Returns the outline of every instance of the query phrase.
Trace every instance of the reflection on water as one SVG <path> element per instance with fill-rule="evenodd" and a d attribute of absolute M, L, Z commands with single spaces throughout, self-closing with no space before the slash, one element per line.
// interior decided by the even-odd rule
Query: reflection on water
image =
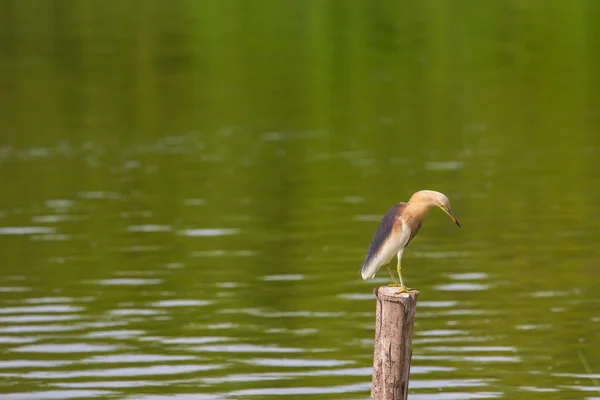
<path fill-rule="evenodd" d="M 152 295 L 141 293 L 141 299 L 115 305 L 119 308 L 96 309 L 103 304 L 91 298 L 47 297 L 25 297 L 6 299 L 0 313 L 4 318 L 0 343 L 8 356 L 0 362 L 1 375 L 5 381 L 34 386 L 42 385 L 51 389 L 41 392 L 4 394 L 0 398 L 53 398 L 58 393 L 79 398 L 93 398 L 112 395 L 123 396 L 142 388 L 171 388 L 167 391 L 198 387 L 214 393 L 215 398 L 245 398 L 249 396 L 345 395 L 364 396 L 370 388 L 372 332 L 373 315 L 366 311 L 372 307 L 372 296 L 364 293 L 342 293 L 329 299 L 343 309 L 348 301 L 364 303 L 366 307 L 342 312 L 323 312 L 313 306 L 304 310 L 288 311 L 276 304 L 262 308 L 247 308 L 243 303 L 231 308 L 238 301 L 225 297 L 221 300 L 169 298 L 170 292 L 158 291 Z M 497 312 L 482 309 L 472 300 L 443 300 L 422 300 L 419 305 L 415 335 L 411 387 L 417 398 L 502 398 L 506 393 L 498 388 L 501 377 L 484 371 L 510 371 L 513 365 L 521 365 L 530 357 L 523 348 L 501 339 L 507 332 L 485 328 Z M 115 287 L 125 296 L 131 285 L 146 287 L 147 281 L 133 279 L 115 283 L 114 279 L 80 283 L 95 286 L 98 297 L 109 296 L 101 289 Z M 365 334 L 333 341 L 326 333 L 349 328 L 343 321 L 350 321 Z M 586 374 L 555 373 L 552 378 L 564 388 L 575 389 L 569 382 L 585 378 Z M 448 275 L 456 283 L 471 279 L 483 281 L 489 278 L 486 274 L 463 273 Z M 262 281 L 287 282 L 303 279 L 303 275 L 269 275 Z M 529 385 L 520 390 L 539 393 L 556 393 L 557 387 L 536 387 Z M 221 284 L 218 291 L 240 291 L 237 285 Z M 214 325 L 217 320 L 239 322 Z M 173 321 L 177 321 L 178 328 L 173 331 Z M 535 371 L 529 371 L 534 382 Z M 350 287 L 360 287 L 348 281 Z M 547 361 L 550 355 L 541 355 Z"/>
<path fill-rule="evenodd" d="M 370 390 L 374 323 L 373 287 L 389 281 L 384 271 L 372 281 L 362 282 L 358 271 L 373 232 L 386 208 L 424 187 L 447 192 L 464 229 L 458 230 L 435 209 L 405 254 L 402 272 L 408 284 L 421 290 L 414 333 L 410 399 L 516 399 L 597 398 L 600 369 L 600 299 L 597 288 L 600 258 L 597 206 L 600 202 L 599 123 L 600 92 L 597 24 L 587 17 L 600 11 L 596 2 L 583 0 L 552 5 L 471 2 L 470 7 L 398 3 L 270 2 L 249 6 L 243 2 L 140 2 L 134 11 L 121 3 L 86 2 L 73 7 L 52 3 L 9 0 L 8 12 L 0 13 L 0 131 L 4 132 L 0 146 L 0 400 L 113 398 L 133 400 L 204 400 L 245 398 L 366 399 Z M 576 357 L 580 351 L 590 368 Z"/>

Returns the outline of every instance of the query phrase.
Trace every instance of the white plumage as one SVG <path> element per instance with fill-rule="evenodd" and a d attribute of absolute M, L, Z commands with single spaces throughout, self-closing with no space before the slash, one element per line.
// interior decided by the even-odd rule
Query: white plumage
<path fill-rule="evenodd" d="M 401 228 L 398 232 L 390 236 L 379 249 L 379 250 L 375 257 L 368 262 L 361 270 L 362 279 L 371 279 L 375 277 L 377 271 L 383 266 L 389 264 L 392 259 L 396 256 L 398 257 L 398 262 L 400 262 L 404 249 L 410 239 L 411 231 L 409 227 L 401 220 Z"/>

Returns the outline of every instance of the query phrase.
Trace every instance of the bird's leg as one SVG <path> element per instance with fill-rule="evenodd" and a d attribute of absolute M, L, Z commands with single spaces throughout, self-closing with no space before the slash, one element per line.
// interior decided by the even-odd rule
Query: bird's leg
<path fill-rule="evenodd" d="M 406 291 L 407 289 L 403 282 L 401 271 L 401 263 L 400 254 L 398 257 L 397 269 L 399 277 L 400 283 L 400 293 Z"/>
<path fill-rule="evenodd" d="M 413 293 L 417 294 L 420 292 L 417 290 L 408 288 L 404 285 L 401 272 L 401 262 L 402 252 L 398 252 L 398 258 L 397 269 L 400 281 L 400 287 L 399 291 L 394 294 L 407 293 Z"/>
<path fill-rule="evenodd" d="M 388 271 L 390 276 L 393 283 L 388 285 L 390 287 L 398 287 L 399 285 L 395 278 L 395 277 L 392 271 L 389 263 L 385 265 Z"/>

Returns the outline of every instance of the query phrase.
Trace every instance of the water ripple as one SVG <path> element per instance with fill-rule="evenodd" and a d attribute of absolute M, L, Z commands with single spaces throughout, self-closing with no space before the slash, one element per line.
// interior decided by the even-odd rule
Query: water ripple
<path fill-rule="evenodd" d="M 168 225 L 157 225 L 148 224 L 144 225 L 132 225 L 127 228 L 127 231 L 132 232 L 168 232 L 172 230 L 172 227 Z"/>
<path fill-rule="evenodd" d="M 171 300 L 163 300 L 154 302 L 149 305 L 156 307 L 191 307 L 204 306 L 212 304 L 213 302 L 206 300 L 192 300 L 176 299 Z"/>
<path fill-rule="evenodd" d="M 0 314 L 34 313 L 43 312 L 48 313 L 68 313 L 79 312 L 85 309 L 83 307 L 67 305 L 47 305 L 45 306 L 30 306 L 8 307 L 0 308 Z"/>
<path fill-rule="evenodd" d="M 115 351 L 118 347 L 111 345 L 103 345 L 84 343 L 69 343 L 65 344 L 43 344 L 23 346 L 14 348 L 10 351 L 14 352 L 52 354 L 57 353 L 79 353 L 102 352 L 108 352 Z"/>
<path fill-rule="evenodd" d="M 58 315 L 54 316 L 50 315 L 14 315 L 12 316 L 8 316 L 0 317 L 0 323 L 12 323 L 35 322 L 48 322 L 69 321 L 76 320 L 81 318 L 81 316 L 75 315 Z"/>
<path fill-rule="evenodd" d="M 280 358 L 275 359 L 263 358 L 251 358 L 253 359 L 241 360 L 238 361 L 254 365 L 263 366 L 290 367 L 333 367 L 355 363 L 352 361 L 335 360 L 317 359 L 302 359 Z"/>
<path fill-rule="evenodd" d="M 0 400 L 61 400 L 87 398 L 96 398 L 116 394 L 114 391 L 100 390 L 57 390 L 55 391 L 45 391 L 9 394 L 0 394 Z"/>
<path fill-rule="evenodd" d="M 294 387 L 272 388 L 260 388 L 239 390 L 230 392 L 229 395 L 234 396 L 260 396 L 275 395 L 279 396 L 290 395 L 308 395 L 325 394 L 348 393 L 366 391 L 371 388 L 371 382 L 364 382 L 366 383 L 347 385 L 323 387 Z"/>
<path fill-rule="evenodd" d="M 72 361 L 36 360 L 9 360 L 7 361 L 0 361 L 0 368 L 4 369 L 4 368 L 8 369 L 12 368 L 16 369 L 27 368 L 47 368 L 63 366 L 69 365 L 73 363 Z"/>
<path fill-rule="evenodd" d="M 0 227 L 0 235 L 22 235 L 43 234 L 50 234 L 55 233 L 56 229 L 52 227 L 32 226 L 26 226 L 22 227 Z"/>
<path fill-rule="evenodd" d="M 203 229 L 200 228 L 196 229 L 188 229 L 179 231 L 178 234 L 183 236 L 196 237 L 208 237 L 230 235 L 234 235 L 239 233 L 239 229 L 229 228 L 225 228 Z"/>
<path fill-rule="evenodd" d="M 67 379 L 87 377 L 129 377 L 158 376 L 173 375 L 203 371 L 208 371 L 222 368 L 218 365 L 206 364 L 202 365 L 198 364 L 182 364 L 176 365 L 165 364 L 161 365 L 141 366 L 134 367 L 116 368 L 90 370 L 70 371 L 38 371 L 15 375 L 28 379 Z"/>
<path fill-rule="evenodd" d="M 118 355 L 112 355 L 94 356 L 83 360 L 82 363 L 152 363 L 172 361 L 187 361 L 196 359 L 197 357 L 193 356 L 175 355 L 147 354 L 120 354 Z"/>
<path fill-rule="evenodd" d="M 190 347 L 189 350 L 200 352 L 212 352 L 235 353 L 300 353 L 305 351 L 304 349 L 291 347 L 280 347 L 269 345 L 234 344 L 229 345 L 214 345 Z"/>
<path fill-rule="evenodd" d="M 489 289 L 490 286 L 486 284 L 466 283 L 450 283 L 436 286 L 435 289 L 441 291 L 480 291 Z"/>
<path fill-rule="evenodd" d="M 131 278 L 116 278 L 112 279 L 108 279 L 100 280 L 94 282 L 100 285 L 110 286 L 129 285 L 133 286 L 142 285 L 157 285 L 162 283 L 162 279 L 153 279 Z"/>
<path fill-rule="evenodd" d="M 304 276 L 300 274 L 281 274 L 279 275 L 268 275 L 263 277 L 263 280 L 268 281 L 296 281 L 304 279 Z"/>

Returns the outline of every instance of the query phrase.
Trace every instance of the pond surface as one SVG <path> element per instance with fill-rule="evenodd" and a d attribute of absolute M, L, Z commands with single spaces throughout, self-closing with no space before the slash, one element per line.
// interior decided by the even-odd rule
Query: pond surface
<path fill-rule="evenodd" d="M 420 290 L 414 337 L 409 399 L 600 399 L 600 79 L 600 4 L 596 1 L 549 2 L 384 2 L 227 1 L 53 2 L 6 0 L 0 18 L 0 400 L 57 399 L 196 400 L 233 399 L 365 399 L 369 397 L 374 335 L 374 288 L 389 281 L 384 269 L 374 281 L 363 282 L 358 272 L 379 219 L 391 205 L 424 188 L 446 192 L 464 229 L 458 229 L 440 210 L 434 210 L 404 256 L 403 271 L 407 284 Z"/>

